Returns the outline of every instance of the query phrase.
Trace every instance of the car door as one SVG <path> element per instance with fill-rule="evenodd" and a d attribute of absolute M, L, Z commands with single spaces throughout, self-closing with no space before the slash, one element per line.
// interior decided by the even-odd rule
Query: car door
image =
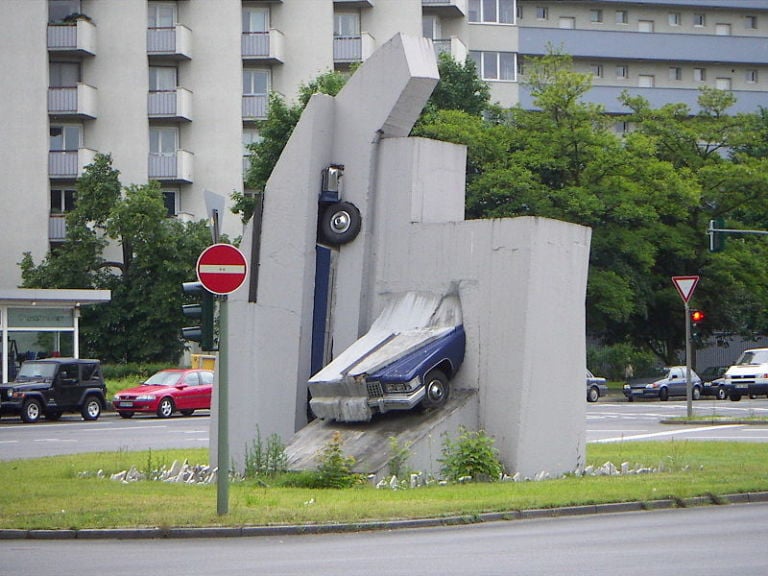
<path fill-rule="evenodd" d="M 54 379 L 54 386 L 53 396 L 58 407 L 63 410 L 66 410 L 77 405 L 80 399 L 81 389 L 78 384 L 80 380 L 79 367 L 76 363 L 64 363 L 59 366 L 57 373 Z"/>
<path fill-rule="evenodd" d="M 212 391 L 213 387 L 214 373 L 211 371 L 200 371 L 199 374 L 200 380 L 200 384 L 198 388 L 198 393 L 196 397 L 198 404 L 196 405 L 196 409 L 210 409 L 211 405 Z"/>
<path fill-rule="evenodd" d="M 197 372 L 186 372 L 176 385 L 174 396 L 175 405 L 178 410 L 182 410 L 195 409 L 196 399 L 200 382 Z"/>

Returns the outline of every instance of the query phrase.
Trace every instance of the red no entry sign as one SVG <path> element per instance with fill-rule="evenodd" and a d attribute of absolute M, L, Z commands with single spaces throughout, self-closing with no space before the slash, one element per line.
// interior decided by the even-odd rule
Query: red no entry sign
<path fill-rule="evenodd" d="M 244 283 L 247 273 L 247 262 L 242 252 L 234 246 L 226 244 L 215 244 L 205 249 L 199 257 L 196 268 L 197 278 L 206 290 L 216 295 L 226 295 L 235 291 Z"/>

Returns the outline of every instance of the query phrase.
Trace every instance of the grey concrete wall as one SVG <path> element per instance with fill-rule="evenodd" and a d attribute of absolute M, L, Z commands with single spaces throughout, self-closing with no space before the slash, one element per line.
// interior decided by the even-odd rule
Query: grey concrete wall
<path fill-rule="evenodd" d="M 330 327 L 334 357 L 366 332 L 390 296 L 406 291 L 457 292 L 461 299 L 467 337 L 466 361 L 453 382 L 455 386 L 477 390 L 478 403 L 461 410 L 453 423 L 473 423 L 493 436 L 508 471 L 531 475 L 544 471 L 555 474 L 571 471 L 584 460 L 585 296 L 590 229 L 547 219 L 527 218 L 464 222 L 464 170 L 467 154 L 462 146 L 406 136 L 436 82 L 436 69 L 430 44 L 421 39 L 395 38 L 365 62 L 337 98 L 317 96 L 311 101 L 267 185 L 258 269 L 259 287 L 257 303 L 248 303 L 244 289 L 230 297 L 230 452 L 235 463 L 243 464 L 244 448 L 255 438 L 257 426 L 263 438 L 276 432 L 286 441 L 305 424 L 314 280 L 315 229 L 321 169 L 331 163 L 345 164 L 342 197 L 355 203 L 363 215 L 363 229 L 357 239 L 337 250 Z M 434 466 L 441 453 L 428 433 L 414 449 L 420 464 Z M 436 427 L 441 433 L 451 427 L 447 420 Z M 243 243 L 248 254 L 250 229 Z"/>

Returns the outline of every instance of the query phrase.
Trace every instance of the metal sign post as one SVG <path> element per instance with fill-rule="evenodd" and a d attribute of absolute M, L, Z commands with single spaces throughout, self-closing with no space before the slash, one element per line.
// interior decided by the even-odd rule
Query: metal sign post
<path fill-rule="evenodd" d="M 689 305 L 689 301 L 696 287 L 699 280 L 699 276 L 674 276 L 672 279 L 675 286 L 684 303 L 685 317 L 685 339 L 686 361 L 686 392 L 687 414 L 689 418 L 693 416 L 692 397 L 691 355 L 691 325 Z"/>

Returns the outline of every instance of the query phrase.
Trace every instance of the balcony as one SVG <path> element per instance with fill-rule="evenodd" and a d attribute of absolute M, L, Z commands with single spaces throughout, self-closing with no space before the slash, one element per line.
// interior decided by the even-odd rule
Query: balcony
<path fill-rule="evenodd" d="M 155 180 L 165 183 L 193 183 L 193 173 L 194 155 L 190 152 L 183 150 L 177 150 L 175 154 L 154 154 L 150 153 L 148 160 L 148 179 Z"/>
<path fill-rule="evenodd" d="M 268 107 L 268 96 L 266 95 L 243 95 L 242 100 L 242 119 L 245 121 L 256 121 L 266 119 Z"/>
<path fill-rule="evenodd" d="M 92 163 L 95 159 L 96 151 L 84 148 L 75 150 L 53 151 L 49 151 L 48 172 L 50 179 L 72 180 L 76 179 L 82 175 L 86 166 Z"/>
<path fill-rule="evenodd" d="M 374 7 L 374 0 L 333 0 L 334 6 L 341 9 L 350 8 L 370 8 Z"/>
<path fill-rule="evenodd" d="M 66 214 L 52 214 L 49 216 L 48 237 L 50 242 L 61 242 L 65 240 L 67 228 L 66 223 Z"/>
<path fill-rule="evenodd" d="M 466 45 L 456 37 L 454 36 L 448 39 L 434 39 L 432 40 L 436 58 L 442 53 L 448 53 L 455 61 L 463 63 L 467 59 L 468 51 Z"/>
<path fill-rule="evenodd" d="M 148 117 L 151 119 L 161 119 L 181 121 L 192 121 L 192 92 L 184 88 L 177 88 L 176 90 L 160 91 L 151 91 L 148 95 Z"/>
<path fill-rule="evenodd" d="M 96 88 L 80 82 L 77 86 L 71 87 L 52 87 L 48 89 L 48 112 L 51 117 L 55 119 L 95 119 L 97 116 L 97 92 Z"/>
<path fill-rule="evenodd" d="M 267 32 L 246 32 L 242 33 L 241 42 L 241 50 L 243 60 L 273 63 L 284 63 L 284 35 L 278 30 L 272 29 Z"/>
<path fill-rule="evenodd" d="M 334 36 L 333 49 L 334 64 L 345 64 L 364 61 L 372 54 L 375 48 L 375 42 L 372 36 L 366 32 L 358 36 Z"/>
<path fill-rule="evenodd" d="M 422 0 L 422 8 L 432 14 L 436 14 L 442 17 L 450 18 L 457 17 L 465 17 L 468 11 L 468 0 Z"/>
<path fill-rule="evenodd" d="M 181 25 L 177 25 L 173 27 L 153 28 L 148 28 L 147 33 L 147 52 L 149 56 L 163 57 L 176 60 L 187 60 L 191 59 L 191 31 L 186 27 Z"/>
<path fill-rule="evenodd" d="M 58 55 L 85 56 L 92 56 L 96 54 L 95 44 L 96 34 L 96 28 L 94 24 L 89 21 L 81 19 L 74 23 L 60 24 L 48 24 L 47 33 L 47 45 L 49 51 L 54 52 Z"/>

